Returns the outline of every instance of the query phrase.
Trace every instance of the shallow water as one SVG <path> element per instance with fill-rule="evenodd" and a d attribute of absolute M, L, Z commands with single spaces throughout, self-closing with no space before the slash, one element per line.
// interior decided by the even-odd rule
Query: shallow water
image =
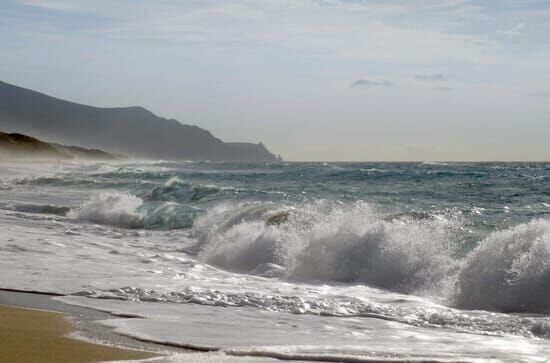
<path fill-rule="evenodd" d="M 142 316 L 146 320 L 109 322 L 122 332 L 157 341 L 231 349 L 288 358 L 410 359 L 544 361 L 549 357 L 550 319 L 550 218 L 550 164 L 524 163 L 447 164 L 443 163 L 337 163 L 225 164 L 190 162 L 131 162 L 114 164 L 0 165 L 0 258 L 0 287 L 77 294 L 71 302 Z M 177 329 L 191 320 L 192 329 Z"/>

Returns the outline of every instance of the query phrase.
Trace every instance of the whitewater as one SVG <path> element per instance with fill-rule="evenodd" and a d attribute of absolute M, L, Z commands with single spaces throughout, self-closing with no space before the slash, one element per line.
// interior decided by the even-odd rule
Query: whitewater
<path fill-rule="evenodd" d="M 63 294 L 59 301 L 113 313 L 113 318 L 102 322 L 118 333 L 148 341 L 219 352 L 237 361 L 264 358 L 329 361 L 544 362 L 550 361 L 550 163 L 279 163 L 253 164 L 130 160 L 110 163 L 1 164 L 0 173 L 0 288 Z M 176 355 L 167 361 L 179 361 Z"/>

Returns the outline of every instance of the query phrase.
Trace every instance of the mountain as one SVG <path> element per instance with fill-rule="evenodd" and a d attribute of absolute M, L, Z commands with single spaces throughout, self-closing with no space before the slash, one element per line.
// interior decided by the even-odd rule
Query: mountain
<path fill-rule="evenodd" d="M 226 143 L 215 137 L 208 131 L 195 126 L 181 124 L 177 120 L 161 118 L 141 107 L 101 108 L 84 105 L 62 100 L 0 81 L 0 129 L 11 132 L 27 133 L 50 142 L 68 143 L 90 148 L 97 148 L 136 157 L 158 159 L 263 162 L 273 162 L 279 159 L 267 150 L 263 144 L 241 143 Z"/>
<path fill-rule="evenodd" d="M 71 159 L 104 160 L 114 160 L 116 157 L 103 151 L 95 149 L 86 149 L 81 147 L 60 145 L 58 144 L 47 143 L 27 135 L 16 133 L 11 134 L 0 132 L 0 160 L 5 159 L 11 160 L 14 159 L 47 159 L 64 160 Z"/>

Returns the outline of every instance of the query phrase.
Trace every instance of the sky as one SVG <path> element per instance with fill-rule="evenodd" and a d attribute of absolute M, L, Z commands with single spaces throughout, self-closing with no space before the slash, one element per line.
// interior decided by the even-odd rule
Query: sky
<path fill-rule="evenodd" d="M 80 103 L 104 107 L 141 105 L 158 115 L 205 128 L 226 141 L 261 142 L 286 160 L 328 161 L 491 160 L 550 160 L 550 0 L 407 0 L 0 0 L 0 80 Z"/>

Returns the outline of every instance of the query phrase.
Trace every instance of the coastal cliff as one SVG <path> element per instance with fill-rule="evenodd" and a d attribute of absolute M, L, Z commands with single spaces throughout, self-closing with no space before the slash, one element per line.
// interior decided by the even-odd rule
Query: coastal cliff
<path fill-rule="evenodd" d="M 5 131 L 29 134 L 50 142 L 74 144 L 89 148 L 97 148 L 114 153 L 121 153 L 129 156 L 153 159 L 225 161 L 246 162 L 275 162 L 279 159 L 261 143 L 227 143 L 214 136 L 208 131 L 192 125 L 185 125 L 173 119 L 162 118 L 141 107 L 103 108 L 88 106 L 59 99 L 31 90 L 0 82 L 0 129 Z"/>

